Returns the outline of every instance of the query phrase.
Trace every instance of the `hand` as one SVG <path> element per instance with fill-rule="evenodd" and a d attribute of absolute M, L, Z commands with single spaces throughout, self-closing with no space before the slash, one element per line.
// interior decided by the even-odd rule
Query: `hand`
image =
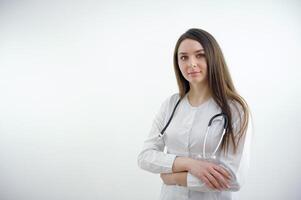
<path fill-rule="evenodd" d="M 209 187 L 212 189 L 216 189 L 221 190 L 230 188 L 229 187 L 229 183 L 231 179 L 231 175 L 222 167 L 210 162 L 202 160 L 197 160 L 191 159 L 189 162 L 189 172 L 193 175 L 197 177 L 201 180 Z"/>

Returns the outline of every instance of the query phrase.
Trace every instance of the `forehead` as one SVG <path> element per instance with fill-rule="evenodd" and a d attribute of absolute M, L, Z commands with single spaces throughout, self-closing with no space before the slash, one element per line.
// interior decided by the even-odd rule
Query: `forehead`
<path fill-rule="evenodd" d="M 198 50 L 203 50 L 203 47 L 198 41 L 190 39 L 184 39 L 180 44 L 178 49 L 178 53 L 192 53 Z"/>

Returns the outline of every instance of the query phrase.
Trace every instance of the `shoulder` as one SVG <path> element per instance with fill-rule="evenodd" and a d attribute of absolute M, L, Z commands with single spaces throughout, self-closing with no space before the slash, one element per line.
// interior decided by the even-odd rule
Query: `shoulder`
<path fill-rule="evenodd" d="M 161 104 L 161 109 L 160 107 L 161 112 L 165 113 L 169 113 L 173 109 L 180 97 L 179 93 L 174 93 L 170 95 L 169 95 L 166 97 L 165 98 Z"/>
<path fill-rule="evenodd" d="M 165 98 L 162 104 L 163 107 L 168 108 L 172 107 L 177 103 L 180 98 L 180 97 L 179 93 L 174 93 L 166 97 Z"/>
<path fill-rule="evenodd" d="M 159 112 L 158 111 L 157 116 L 159 116 L 163 118 L 164 122 L 166 122 L 168 116 L 170 116 L 170 114 L 172 111 L 174 107 L 179 99 L 180 95 L 178 93 L 174 93 L 174 94 L 169 95 L 162 101 Z"/>

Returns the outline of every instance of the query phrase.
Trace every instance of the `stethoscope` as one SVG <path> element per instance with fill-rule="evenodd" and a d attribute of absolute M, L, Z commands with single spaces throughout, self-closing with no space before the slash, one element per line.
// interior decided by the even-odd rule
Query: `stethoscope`
<path fill-rule="evenodd" d="M 228 117 L 224 112 L 217 114 L 212 117 L 211 118 L 209 121 L 208 126 L 206 130 L 206 131 L 203 144 L 203 159 L 207 159 L 212 158 L 210 159 L 215 159 L 215 155 L 222 141 L 223 137 L 226 132 L 228 125 Z M 207 138 L 209 132 L 211 128 L 211 126 L 213 122 L 213 120 L 221 116 L 222 116 L 224 120 L 223 129 L 223 131 L 220 139 L 217 146 L 216 147 L 212 154 L 208 157 L 206 157 L 206 150 L 205 150 Z M 174 115 L 175 111 L 181 100 L 181 97 L 176 104 L 170 117 L 167 123 L 158 136 L 158 137 L 162 139 L 164 135 L 166 129 L 169 125 Z"/>

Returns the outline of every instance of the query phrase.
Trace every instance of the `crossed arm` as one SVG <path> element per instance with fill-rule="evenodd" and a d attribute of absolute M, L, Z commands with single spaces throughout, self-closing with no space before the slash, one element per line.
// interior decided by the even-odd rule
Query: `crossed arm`
<path fill-rule="evenodd" d="M 145 170 L 154 173 L 161 173 L 161 177 L 164 183 L 170 185 L 176 185 L 187 186 L 191 190 L 203 192 L 220 190 L 230 185 L 231 186 L 230 190 L 236 191 L 239 190 L 242 178 L 248 165 L 248 154 L 251 140 L 250 135 L 247 140 L 244 136 L 241 140 L 236 155 L 230 150 L 226 157 L 221 157 L 221 161 L 229 166 L 229 168 L 234 173 L 231 177 L 226 169 L 218 165 L 202 160 L 196 160 L 192 158 L 184 157 L 179 157 L 175 154 L 164 152 L 165 143 L 163 139 L 158 138 L 158 134 L 162 129 L 164 125 L 164 116 L 166 115 L 169 99 L 161 107 L 160 112 L 157 114 L 148 137 L 144 143 L 143 149 L 138 156 L 138 165 Z M 239 126 L 239 120 L 232 125 L 236 133 Z"/>
<path fill-rule="evenodd" d="M 196 160 L 191 158 L 183 157 L 176 157 L 172 167 L 172 173 L 161 173 L 160 176 L 164 183 L 168 185 L 174 185 L 187 186 L 187 176 L 189 172 L 203 181 L 206 185 L 212 189 L 222 190 L 230 188 L 229 183 L 230 185 L 231 175 L 223 168 L 213 163 L 206 161 Z"/>

